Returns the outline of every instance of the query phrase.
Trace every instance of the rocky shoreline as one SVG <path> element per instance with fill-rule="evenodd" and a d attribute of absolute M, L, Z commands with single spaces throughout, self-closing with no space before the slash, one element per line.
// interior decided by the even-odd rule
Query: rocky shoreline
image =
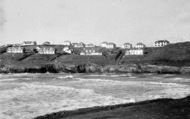
<path fill-rule="evenodd" d="M 1 65 L 0 68 L 0 73 L 47 73 L 45 72 L 54 73 L 59 73 L 63 72 L 68 73 L 149 73 L 168 74 L 190 74 L 190 66 L 184 66 L 180 67 L 174 66 L 156 65 L 146 64 L 133 64 L 115 65 L 108 65 L 102 66 L 95 64 L 76 64 L 78 65 L 70 64 L 45 64 L 47 65 L 37 66 L 29 66 L 31 67 L 18 65 L 17 66 L 13 65 Z"/>

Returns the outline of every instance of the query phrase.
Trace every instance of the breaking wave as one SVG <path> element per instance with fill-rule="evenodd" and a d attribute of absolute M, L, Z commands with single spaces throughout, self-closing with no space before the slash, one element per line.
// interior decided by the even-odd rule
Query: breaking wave
<path fill-rule="evenodd" d="M 105 96 L 98 94 L 96 94 L 93 90 L 87 89 L 75 89 L 75 88 L 59 86 L 43 85 L 25 84 L 23 83 L 21 87 L 19 87 L 0 92 L 0 117 L 13 119 L 29 119 L 39 115 L 43 115 L 47 113 L 54 112 L 62 110 L 71 110 L 81 108 L 96 106 L 107 105 L 111 105 L 130 102 L 135 102 L 133 101 L 135 100 L 131 99 L 126 100 L 118 98 L 115 98 L 111 96 Z"/>
<path fill-rule="evenodd" d="M 126 77 L 126 80 L 118 80 L 120 79 L 119 75 L 115 75 L 109 76 L 107 75 L 102 77 L 96 78 L 96 75 L 87 77 L 88 78 L 82 78 L 82 76 L 63 74 L 27 74 L 17 75 L 13 75 L 9 74 L 5 76 L 0 76 L 0 117 L 3 119 L 28 119 L 49 113 L 61 111 L 66 110 L 72 110 L 76 109 L 96 106 L 111 105 L 133 102 L 155 99 L 160 98 L 181 98 L 186 96 L 190 94 L 190 85 L 183 85 L 179 83 L 171 82 L 169 83 L 161 82 L 163 79 L 159 81 L 153 81 L 131 80 L 127 80 L 127 79 L 136 76 L 133 74 L 121 75 L 122 78 Z M 42 80 L 47 78 L 54 79 L 56 80 Z M 21 81 L 17 79 L 23 79 Z M 182 78 L 178 80 L 183 80 Z M 7 80 L 9 82 L 4 82 Z"/>

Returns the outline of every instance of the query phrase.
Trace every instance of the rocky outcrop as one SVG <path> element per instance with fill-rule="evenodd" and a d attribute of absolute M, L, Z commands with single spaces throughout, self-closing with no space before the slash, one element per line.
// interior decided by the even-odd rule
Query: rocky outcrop
<path fill-rule="evenodd" d="M 180 71 L 181 74 L 190 74 L 190 67 L 185 66 L 181 68 Z"/>
<path fill-rule="evenodd" d="M 110 65 L 102 66 L 94 64 L 82 64 L 78 65 L 70 64 L 45 64 L 47 65 L 40 66 L 26 67 L 22 66 L 6 65 L 1 65 L 0 68 L 0 73 L 26 73 L 24 72 L 31 73 L 43 73 L 47 72 L 54 73 L 58 73 L 62 72 L 69 73 L 155 73 L 168 74 L 166 73 L 175 74 L 180 74 L 178 73 L 185 74 L 190 74 L 190 67 L 185 67 L 167 66 L 154 65 L 144 64 L 135 64 L 117 65 Z"/>
<path fill-rule="evenodd" d="M 145 73 L 171 73 L 175 74 L 176 73 L 180 73 L 180 67 L 170 66 L 165 66 L 151 65 L 141 65 L 140 67 L 142 72 Z"/>

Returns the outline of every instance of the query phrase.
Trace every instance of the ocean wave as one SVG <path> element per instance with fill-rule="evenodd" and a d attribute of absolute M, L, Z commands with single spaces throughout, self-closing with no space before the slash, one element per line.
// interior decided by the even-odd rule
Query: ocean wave
<path fill-rule="evenodd" d="M 75 77 L 72 75 L 67 75 L 65 76 L 61 76 L 55 77 L 58 79 L 71 79 Z"/>
<path fill-rule="evenodd" d="M 126 103 L 155 99 L 160 98 L 179 98 L 184 97 L 188 95 L 190 91 L 190 86 L 174 83 L 169 83 L 149 81 L 125 81 L 110 79 L 103 77 L 98 78 L 90 77 L 90 79 L 80 78 L 80 76 L 72 75 L 61 75 L 55 76 L 50 74 L 52 78 L 57 78 L 57 84 L 49 82 L 41 81 L 36 81 L 28 83 L 26 82 L 9 82 L 5 84 L 9 87 L 8 83 L 14 85 L 18 85 L 13 88 L 8 88 L 5 90 L 0 90 L 0 117 L 7 119 L 30 119 L 37 116 L 42 115 L 49 113 L 66 110 L 73 110 L 81 108 L 85 108 L 89 107 L 98 106 L 112 105 Z M 113 90 L 109 91 L 112 93 L 103 93 L 96 92 L 96 89 L 103 90 L 105 87 Z M 117 95 L 113 95 L 118 93 L 113 88 L 113 87 L 118 88 L 119 86 L 119 91 L 126 91 L 126 92 L 122 94 L 122 98 Z M 77 81 L 70 83 L 64 81 L 60 81 L 61 79 L 65 80 L 66 79 L 73 79 Z M 49 77 L 44 75 L 39 74 L 38 77 Z M 140 90 L 144 93 L 138 94 L 138 90 Z M 129 94 L 127 91 L 135 90 Z M 0 84 L 4 86 L 5 82 L 2 82 Z M 32 79 L 36 75 L 31 75 Z M 133 89 L 129 90 L 131 86 Z M 65 84 L 68 83 L 69 85 Z M 77 84 L 78 88 L 76 86 Z"/>
<path fill-rule="evenodd" d="M 131 100 L 126 100 L 109 96 L 97 94 L 92 90 L 90 89 L 77 89 L 70 87 L 57 86 L 47 85 L 42 85 L 30 84 L 22 83 L 22 86 L 11 90 L 1 91 L 0 96 L 0 115 L 3 117 L 10 116 L 10 118 L 15 119 L 13 118 L 25 119 L 26 117 L 30 118 L 52 112 L 56 111 L 65 110 L 71 110 L 81 108 L 96 106 L 108 105 L 112 105 L 117 104 L 129 102 L 134 102 L 134 100 L 130 99 Z"/>
<path fill-rule="evenodd" d="M 134 74 L 130 73 L 124 74 L 113 74 L 109 73 L 111 74 L 91 74 L 87 76 L 96 77 L 130 77 Z"/>
<path fill-rule="evenodd" d="M 2 78 L 4 79 L 0 79 L 0 82 L 11 81 L 19 80 L 16 78 Z"/>

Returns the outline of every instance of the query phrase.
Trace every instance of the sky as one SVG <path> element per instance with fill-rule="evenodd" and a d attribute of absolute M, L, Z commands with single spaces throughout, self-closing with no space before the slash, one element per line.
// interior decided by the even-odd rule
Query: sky
<path fill-rule="evenodd" d="M 117 44 L 118 46 L 126 42 L 135 43 L 142 42 L 149 46 L 153 45 L 154 41 L 166 39 L 173 43 L 180 42 L 189 41 L 190 37 L 190 0 L 0 0 L 0 44 L 15 43 L 20 43 L 23 41 L 37 41 L 38 43 L 42 43 L 46 41 L 56 44 L 62 43 L 66 40 L 70 40 L 72 42 L 79 42 L 99 44 L 104 41 L 113 42 Z"/>

